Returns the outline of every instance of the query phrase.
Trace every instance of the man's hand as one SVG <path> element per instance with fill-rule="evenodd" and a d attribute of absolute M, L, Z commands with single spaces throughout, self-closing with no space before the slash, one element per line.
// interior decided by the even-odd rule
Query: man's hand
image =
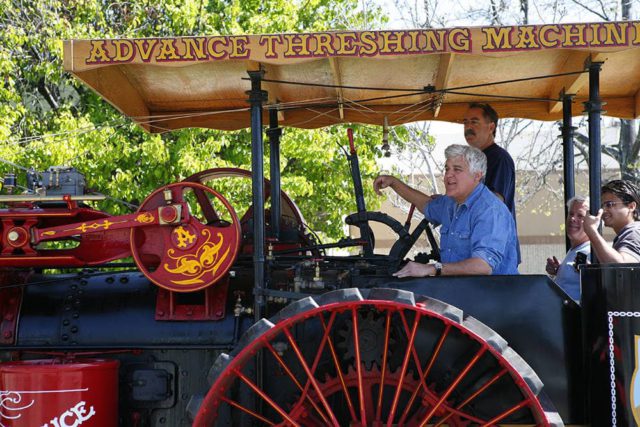
<path fill-rule="evenodd" d="M 374 181 L 373 185 L 375 190 L 376 194 L 381 195 L 382 195 L 381 190 L 388 187 L 391 187 L 393 183 L 398 180 L 396 178 L 388 175 L 379 175 Z"/>
<path fill-rule="evenodd" d="M 409 261 L 404 267 L 395 273 L 392 273 L 394 277 L 402 278 L 407 277 L 420 277 L 431 276 L 435 275 L 435 267 L 431 264 L 425 264 Z"/>
<path fill-rule="evenodd" d="M 588 236 L 593 236 L 598 233 L 598 228 L 601 222 L 601 218 L 603 213 L 603 209 L 599 209 L 599 210 L 596 216 L 590 215 L 586 215 L 583 220 L 583 225 L 585 232 Z"/>
<path fill-rule="evenodd" d="M 547 258 L 546 272 L 551 275 L 557 275 L 557 274 L 560 264 L 556 257 L 554 256 L 551 258 Z"/>

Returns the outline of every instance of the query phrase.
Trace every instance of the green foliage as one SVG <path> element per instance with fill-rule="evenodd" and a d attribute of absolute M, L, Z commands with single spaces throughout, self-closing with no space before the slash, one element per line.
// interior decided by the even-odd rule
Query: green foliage
<path fill-rule="evenodd" d="M 358 0 L 208 0 L 150 0 L 143 2 L 116 2 L 104 0 L 0 0 L 0 159 L 37 170 L 56 165 L 74 166 L 87 176 L 88 185 L 93 189 L 119 199 L 139 203 L 157 187 L 186 177 L 202 170 L 215 167 L 235 167 L 250 168 L 250 135 L 249 131 L 226 132 L 198 129 L 186 129 L 162 135 L 150 135 L 128 121 L 87 87 L 63 72 L 61 39 L 127 37 L 291 32 L 364 27 L 366 18 L 357 10 Z M 338 144 L 346 144 L 345 126 L 315 131 L 286 130 L 282 144 L 283 188 L 299 205 L 311 227 L 331 238 L 342 237 L 342 216 L 356 210 L 348 163 Z M 376 172 L 375 158 L 381 154 L 376 147 L 380 144 L 381 129 L 355 127 L 367 200 L 370 208 L 376 208 L 379 201 L 372 194 L 371 181 Z M 98 207 L 114 214 L 126 213 L 129 209 L 113 201 L 105 201 Z M 367 19 L 382 20 L 380 10 L 369 6 Z M 0 172 L 16 171 L 11 165 L 2 164 Z"/>

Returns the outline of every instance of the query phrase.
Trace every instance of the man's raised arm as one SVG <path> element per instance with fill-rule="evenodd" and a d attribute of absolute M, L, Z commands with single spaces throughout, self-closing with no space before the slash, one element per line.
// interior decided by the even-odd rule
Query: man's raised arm
<path fill-rule="evenodd" d="M 382 195 L 381 190 L 385 188 L 392 188 L 397 194 L 408 202 L 414 205 L 422 212 L 424 212 L 426 205 L 431 201 L 431 197 L 407 185 L 395 177 L 387 175 L 380 175 L 375 179 L 373 184 L 375 192 L 379 195 Z"/>

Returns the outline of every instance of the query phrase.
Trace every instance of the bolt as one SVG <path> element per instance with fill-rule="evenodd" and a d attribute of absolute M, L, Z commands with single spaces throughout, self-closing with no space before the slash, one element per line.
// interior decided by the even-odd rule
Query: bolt
<path fill-rule="evenodd" d="M 161 310 L 160 310 L 157 312 L 158 316 L 164 316 L 165 314 L 165 312 Z"/>
<path fill-rule="evenodd" d="M 190 309 L 188 310 L 187 310 L 186 314 L 189 316 L 193 315 L 193 311 Z"/>
<path fill-rule="evenodd" d="M 66 318 L 63 322 L 63 326 L 68 326 L 70 323 L 71 322 L 67 319 Z"/>
<path fill-rule="evenodd" d="M 219 311 L 215 311 L 217 312 L 215 313 L 217 317 L 222 317 L 223 315 L 223 311 L 221 310 L 217 310 Z"/>
<path fill-rule="evenodd" d="M 71 286 L 71 290 L 76 290 L 77 288 L 77 284 L 76 286 L 75 284 Z"/>
<path fill-rule="evenodd" d="M 119 279 L 120 283 L 127 283 L 129 282 L 129 278 L 125 276 L 124 276 Z"/>
<path fill-rule="evenodd" d="M 106 277 L 106 282 L 110 284 L 114 283 L 114 278 L 112 277 L 108 277 L 107 279 Z"/>
<path fill-rule="evenodd" d="M 89 282 L 85 280 L 81 280 L 80 283 L 82 286 L 86 286 L 88 283 Z M 108 279 L 107 280 L 108 282 Z"/>
<path fill-rule="evenodd" d="M 64 341 L 68 341 L 69 337 L 67 334 L 63 334 L 61 337 L 62 340 Z"/>
<path fill-rule="evenodd" d="M 71 331 L 72 333 L 76 333 L 78 332 L 78 328 L 77 326 L 73 326 L 72 328 L 71 326 Z"/>
<path fill-rule="evenodd" d="M 5 320 L 8 321 L 13 321 L 14 319 L 14 315 L 12 314 L 6 314 L 5 316 Z"/>
<path fill-rule="evenodd" d="M 3 333 L 3 337 L 6 339 L 10 339 L 13 335 L 14 334 L 10 331 L 6 331 Z"/>
<path fill-rule="evenodd" d="M 72 314 L 72 316 L 74 319 L 78 319 L 79 317 L 79 313 L 75 312 Z"/>

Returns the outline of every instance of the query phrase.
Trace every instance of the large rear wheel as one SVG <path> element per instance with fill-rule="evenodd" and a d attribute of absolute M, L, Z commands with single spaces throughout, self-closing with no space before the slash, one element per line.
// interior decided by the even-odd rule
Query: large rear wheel
<path fill-rule="evenodd" d="M 542 384 L 530 367 L 493 331 L 472 317 L 464 318 L 460 310 L 439 301 L 392 289 L 347 289 L 328 293 L 316 298 L 305 298 L 286 307 L 270 320 L 263 319 L 248 330 L 235 350 L 230 355 L 222 354 L 215 364 L 209 379 L 214 383 L 198 409 L 194 425 L 390 426 L 486 426 L 504 424 L 563 425 L 556 411 L 543 408 L 540 396 Z M 263 379 L 256 379 L 256 366 L 261 366 Z"/>

